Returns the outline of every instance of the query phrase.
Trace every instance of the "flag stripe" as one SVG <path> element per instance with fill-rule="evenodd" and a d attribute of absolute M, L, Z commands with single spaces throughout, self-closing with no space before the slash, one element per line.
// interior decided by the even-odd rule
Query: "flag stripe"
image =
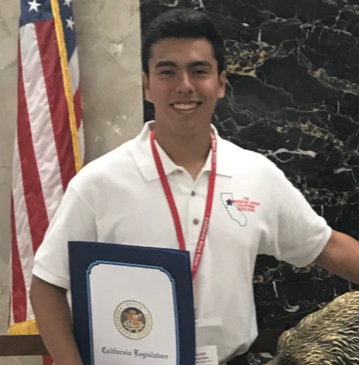
<path fill-rule="evenodd" d="M 15 144 L 13 164 L 13 191 L 12 193 L 14 209 L 14 213 L 16 218 L 15 227 L 15 234 L 16 232 L 18 250 L 22 271 L 26 273 L 32 271 L 33 265 L 33 249 L 31 243 L 32 240 L 30 230 L 28 219 L 26 212 L 27 209 L 24 195 L 22 174 L 21 170 L 18 146 L 17 139 L 16 139 Z M 23 280 L 19 285 L 17 280 L 12 282 L 14 287 L 18 286 L 18 284 L 20 289 L 25 285 L 27 297 L 27 318 L 31 317 L 33 313 L 28 293 L 30 289 L 32 276 L 30 275 L 25 275 Z"/>
<path fill-rule="evenodd" d="M 16 286 L 12 285 L 12 299 L 13 317 L 16 322 L 20 322 L 26 320 L 26 312 L 27 314 L 26 305 L 26 292 L 24 280 L 24 276 L 20 261 L 18 248 L 16 236 L 15 221 L 13 198 L 11 196 L 11 217 L 12 245 L 12 279 L 13 283 L 16 283 Z"/>
<path fill-rule="evenodd" d="M 69 122 L 68 107 L 66 99 L 62 74 L 61 69 L 60 57 L 56 38 L 55 25 L 53 20 L 36 23 L 35 24 L 42 64 L 43 71 L 47 92 L 47 96 L 50 108 L 51 117 L 55 140 L 57 154 L 60 166 L 63 190 L 65 190 L 71 178 L 76 174 L 70 126 Z M 59 199 L 52 199 L 58 203 Z"/>
<path fill-rule="evenodd" d="M 14 284 L 13 275 L 13 270 L 12 272 L 11 270 L 10 280 L 10 298 L 9 316 L 9 326 L 14 323 L 14 311 L 13 302 L 12 289 Z M 11 246 L 10 265 L 12 271 L 13 265 L 12 262 L 12 246 Z M 14 219 L 14 217 L 15 216 L 11 215 L 11 219 Z M 14 238 L 13 237 L 12 235 L 12 241 Z M 16 236 L 15 239 L 16 241 Z M 16 245 L 16 242 L 15 243 Z"/>
<path fill-rule="evenodd" d="M 25 198 L 30 229 L 32 240 L 27 244 L 32 244 L 34 253 L 42 242 L 45 231 L 48 226 L 48 218 L 39 174 L 31 131 L 31 129 L 24 86 L 22 61 L 26 62 L 22 57 L 21 51 L 19 51 L 18 74 L 18 128 L 17 133 L 20 161 L 22 170 L 24 194 Z"/>
<path fill-rule="evenodd" d="M 69 70 L 70 72 L 72 89 L 74 93 L 74 104 L 76 119 L 76 123 L 78 131 L 79 146 L 80 152 L 81 160 L 82 164 L 84 160 L 84 148 L 85 150 L 84 141 L 83 124 L 82 117 L 83 113 L 82 106 L 82 100 L 81 91 L 79 87 L 79 76 L 78 59 L 78 55 L 77 48 L 75 48 L 74 52 L 70 60 L 69 65 Z"/>
<path fill-rule="evenodd" d="M 48 219 L 51 220 L 63 195 L 63 191 L 59 163 L 56 150 L 55 140 L 47 93 L 42 65 L 42 61 L 38 45 L 36 30 L 34 24 L 28 24 L 20 29 L 20 35 L 23 40 L 21 47 L 24 83 L 32 136 L 40 179 L 46 207 Z M 53 22 L 54 21 L 50 20 L 45 23 Z"/>
<path fill-rule="evenodd" d="M 84 131 L 83 122 L 81 119 L 80 123 L 81 123 L 78 131 L 79 135 L 79 143 L 80 153 L 82 164 L 84 161 L 85 152 L 85 148 Z"/>
<path fill-rule="evenodd" d="M 45 355 L 47 356 L 43 356 L 43 365 L 53 365 L 54 363 L 52 359 L 49 355 Z"/>
<path fill-rule="evenodd" d="M 74 95 L 79 87 L 79 77 L 78 58 L 78 52 L 76 47 L 73 53 L 69 62 L 69 68 L 71 83 L 73 93 Z"/>
<path fill-rule="evenodd" d="M 74 95 L 74 103 L 75 109 L 76 121 L 77 129 L 79 129 L 81 125 L 82 119 L 82 108 L 81 93 L 80 89 L 77 89 L 76 93 Z"/>

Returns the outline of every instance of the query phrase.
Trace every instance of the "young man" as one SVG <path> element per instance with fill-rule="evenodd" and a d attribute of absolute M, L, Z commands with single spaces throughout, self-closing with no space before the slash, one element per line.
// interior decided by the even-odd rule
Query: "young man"
<path fill-rule="evenodd" d="M 175 10 L 159 17 L 151 25 L 143 49 L 143 80 L 147 99 L 153 101 L 155 108 L 155 122 L 147 123 L 138 137 L 86 166 L 71 182 L 56 215 L 36 256 L 31 296 L 38 324 L 45 343 L 57 365 L 80 365 L 81 361 L 72 332 L 70 311 L 66 299 L 66 291 L 70 288 L 67 245 L 69 240 L 98 241 L 137 245 L 188 249 L 191 254 L 195 276 L 193 284 L 197 319 L 197 345 L 216 344 L 221 362 L 246 352 L 257 334 L 252 287 L 252 277 L 257 253 L 264 253 L 303 267 L 313 262 L 354 282 L 359 282 L 359 242 L 348 236 L 330 229 L 323 218 L 319 217 L 278 168 L 263 156 L 240 148 L 220 138 L 210 121 L 218 98 L 224 97 L 226 79 L 223 42 L 217 30 L 205 14 L 189 10 Z M 254 202 L 251 213 L 243 212 L 234 200 L 248 197 Z M 196 248 L 204 242 L 202 255 L 196 254 Z M 167 183 L 170 191 L 166 196 L 163 189 Z M 173 198 L 171 210 L 168 202 Z M 176 222 L 176 211 L 180 217 Z"/>

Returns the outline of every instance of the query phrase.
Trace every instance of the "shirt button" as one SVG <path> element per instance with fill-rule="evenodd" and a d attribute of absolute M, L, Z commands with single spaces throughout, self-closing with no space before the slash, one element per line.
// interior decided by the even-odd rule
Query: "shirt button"
<path fill-rule="evenodd" d="M 194 225 L 198 225 L 199 224 L 199 220 L 198 219 L 194 219 L 193 222 Z"/>
<path fill-rule="evenodd" d="M 176 171 L 179 173 L 183 173 L 183 171 L 179 169 Z"/>
<path fill-rule="evenodd" d="M 193 197 L 197 194 L 193 191 L 191 193 L 192 198 Z"/>

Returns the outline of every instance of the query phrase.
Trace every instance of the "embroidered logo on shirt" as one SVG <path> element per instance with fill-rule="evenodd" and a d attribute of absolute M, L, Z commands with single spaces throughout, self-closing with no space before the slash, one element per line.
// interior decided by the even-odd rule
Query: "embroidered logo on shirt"
<path fill-rule="evenodd" d="M 237 222 L 241 226 L 246 226 L 248 218 L 243 212 L 256 212 L 256 207 L 260 205 L 260 203 L 252 201 L 247 197 L 245 197 L 241 200 L 233 200 L 233 193 L 221 193 L 221 200 L 227 211 L 230 217 Z"/>

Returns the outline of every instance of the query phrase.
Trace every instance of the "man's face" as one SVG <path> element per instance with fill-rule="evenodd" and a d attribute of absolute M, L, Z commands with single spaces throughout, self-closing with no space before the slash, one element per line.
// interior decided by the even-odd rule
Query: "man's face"
<path fill-rule="evenodd" d="M 186 134 L 199 131 L 210 124 L 213 112 L 218 99 L 224 97 L 226 77 L 225 70 L 219 76 L 216 59 L 213 54 L 212 45 L 205 39 L 182 39 L 168 38 L 159 42 L 152 47 L 152 56 L 149 61 L 149 78 L 145 73 L 143 76 L 146 98 L 154 103 L 156 124 L 161 124 L 180 134 Z"/>

